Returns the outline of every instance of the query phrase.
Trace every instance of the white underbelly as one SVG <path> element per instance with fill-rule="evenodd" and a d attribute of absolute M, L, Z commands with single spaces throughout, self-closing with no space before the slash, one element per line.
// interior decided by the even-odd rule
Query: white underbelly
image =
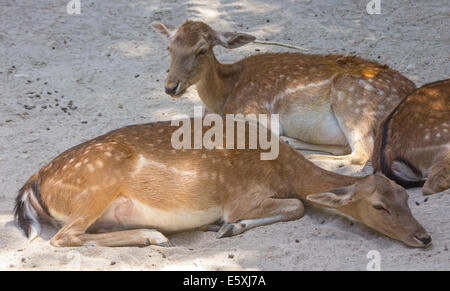
<path fill-rule="evenodd" d="M 154 207 L 145 204 L 137 200 L 124 197 L 119 197 L 113 202 L 95 224 L 99 228 L 112 228 L 117 229 L 140 228 L 152 228 L 160 231 L 171 232 L 192 229 L 209 224 L 211 224 L 221 219 L 222 215 L 222 209 L 218 207 L 202 210 L 180 209 L 167 210 Z"/>
<path fill-rule="evenodd" d="M 325 106 L 312 110 L 307 108 L 303 108 L 299 106 L 292 106 L 292 107 L 280 113 L 280 122 L 282 135 L 292 137 L 307 143 L 327 145 L 339 145 L 346 146 L 348 143 L 334 115 L 329 107 Z"/>

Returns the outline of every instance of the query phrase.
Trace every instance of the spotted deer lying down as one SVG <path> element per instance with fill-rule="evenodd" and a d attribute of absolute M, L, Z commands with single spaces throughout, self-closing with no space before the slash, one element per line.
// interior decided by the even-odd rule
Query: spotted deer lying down
<path fill-rule="evenodd" d="M 381 172 L 404 187 L 415 187 L 424 185 L 422 190 L 425 195 L 436 193 L 450 188 L 450 78 L 426 85 L 418 89 L 402 101 L 382 122 L 376 138 L 374 154 L 372 160 L 374 167 L 374 172 Z"/>
<path fill-rule="evenodd" d="M 168 40 L 171 59 L 170 69 L 165 82 L 166 92 L 173 97 L 181 97 L 187 88 L 195 84 L 197 88 L 199 96 L 209 111 L 221 114 L 234 113 L 276 113 L 280 115 L 282 139 L 298 149 L 321 151 L 335 155 L 310 155 L 309 158 L 319 160 L 323 159 L 334 160 L 343 165 L 350 164 L 364 164 L 370 159 L 373 149 L 374 133 L 379 121 L 387 115 L 400 101 L 415 89 L 415 84 L 399 73 L 383 65 L 356 57 L 347 57 L 340 55 L 324 55 L 293 53 L 267 53 L 254 55 L 243 59 L 233 64 L 221 64 L 217 60 L 212 49 L 217 45 L 230 49 L 236 48 L 254 41 L 255 37 L 247 34 L 215 31 L 205 23 L 196 21 L 188 21 L 180 27 L 154 22 L 152 28 Z"/>
<path fill-rule="evenodd" d="M 41 221 L 48 221 L 62 227 L 50 241 L 54 247 L 91 245 L 122 246 L 155 244 L 165 246 L 169 245 L 168 239 L 162 234 L 193 229 L 216 229 L 219 238 L 236 235 L 254 227 L 302 218 L 304 212 L 303 200 L 338 211 L 394 239 L 399 240 L 412 247 L 423 247 L 431 243 L 431 238 L 413 216 L 408 206 L 408 195 L 404 189 L 382 175 L 373 175 L 366 177 L 349 177 L 326 171 L 314 165 L 287 144 L 278 142 L 279 150 L 278 158 L 273 160 L 261 160 L 260 155 L 264 150 L 200 149 L 172 149 L 171 137 L 176 129 L 169 121 L 124 127 L 108 133 L 67 150 L 33 175 L 20 190 L 16 201 L 15 216 L 17 223 L 27 236 L 39 235 Z"/>

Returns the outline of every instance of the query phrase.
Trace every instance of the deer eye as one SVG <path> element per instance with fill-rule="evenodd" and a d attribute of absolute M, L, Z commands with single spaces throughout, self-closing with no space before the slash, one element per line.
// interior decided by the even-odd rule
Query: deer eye
<path fill-rule="evenodd" d="M 197 54 L 197 56 L 201 56 L 206 54 L 207 53 L 207 49 L 201 49 Z"/>
<path fill-rule="evenodd" d="M 373 205 L 373 208 L 377 210 L 381 210 L 387 212 L 389 215 L 390 213 L 386 208 L 381 205 Z"/>

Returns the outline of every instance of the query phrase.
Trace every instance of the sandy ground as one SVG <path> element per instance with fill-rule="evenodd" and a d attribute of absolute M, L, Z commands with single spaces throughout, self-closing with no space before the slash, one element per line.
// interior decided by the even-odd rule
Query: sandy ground
<path fill-rule="evenodd" d="M 11 214 L 16 193 L 30 175 L 63 150 L 108 131 L 125 125 L 168 119 L 176 113 L 192 114 L 194 105 L 202 104 L 193 88 L 182 99 L 173 100 L 163 93 L 163 82 L 169 62 L 166 44 L 149 27 L 151 22 L 158 20 L 180 25 L 188 18 L 200 19 L 219 29 L 252 33 L 260 39 L 289 43 L 305 47 L 309 52 L 355 54 L 389 64 L 420 85 L 449 77 L 450 33 L 450 8 L 447 0 L 413 1 L 382 1 L 382 15 L 368 15 L 365 10 L 366 1 L 348 0 L 309 0 L 293 1 L 221 0 L 103 1 L 81 0 L 81 15 L 68 15 L 64 7 L 69 0 L 0 0 L 0 269 L 13 270 L 35 269 L 46 270 L 169 270 L 210 270 L 247 269 L 272 270 L 365 270 L 368 262 L 366 255 L 369 250 L 379 250 L 382 270 L 425 270 L 450 269 L 450 191 L 434 195 L 425 202 L 418 188 L 410 191 L 410 206 L 415 216 L 427 229 L 433 238 L 433 245 L 427 249 L 411 249 L 400 243 L 379 235 L 359 224 L 309 208 L 301 220 L 254 229 L 236 237 L 217 240 L 212 232 L 189 232 L 168 236 L 176 246 L 172 248 L 149 247 L 143 248 L 107 248 L 91 247 L 55 249 L 47 241 L 56 231 L 47 227 L 41 237 L 30 244 L 13 224 Z M 256 51 L 282 51 L 286 49 L 252 44 L 235 50 L 215 49 L 221 62 L 233 62 Z M 348 174 L 358 174 L 358 168 L 350 167 L 339 170 Z"/>

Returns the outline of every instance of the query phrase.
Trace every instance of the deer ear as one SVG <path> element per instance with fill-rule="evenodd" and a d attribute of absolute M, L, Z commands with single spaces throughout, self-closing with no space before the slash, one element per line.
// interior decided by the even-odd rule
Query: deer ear
<path fill-rule="evenodd" d="M 221 32 L 216 32 L 215 35 L 215 43 L 216 45 L 220 45 L 226 48 L 231 49 L 237 48 L 254 41 L 257 38 L 253 36 L 248 34 L 243 33 Z"/>
<path fill-rule="evenodd" d="M 152 22 L 151 27 L 152 25 L 153 30 L 165 38 L 169 39 L 175 35 L 178 29 L 178 27 L 176 26 L 169 25 L 158 22 Z"/>
<path fill-rule="evenodd" d="M 319 205 L 331 208 L 339 208 L 346 205 L 354 200 L 354 185 L 349 186 L 341 188 L 334 189 L 327 192 L 312 194 L 306 197 L 307 201 L 309 201 Z"/>

